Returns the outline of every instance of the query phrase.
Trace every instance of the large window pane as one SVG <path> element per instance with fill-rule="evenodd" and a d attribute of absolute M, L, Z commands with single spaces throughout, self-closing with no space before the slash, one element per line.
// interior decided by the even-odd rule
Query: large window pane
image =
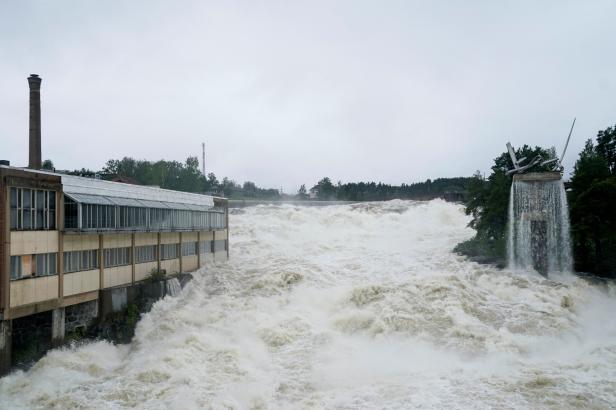
<path fill-rule="evenodd" d="M 56 253 L 50 253 L 48 254 L 47 255 L 47 259 L 46 274 L 51 275 L 53 275 L 57 273 L 57 260 Z"/>
<path fill-rule="evenodd" d="M 11 256 L 10 263 L 10 276 L 11 280 L 13 280 L 21 278 L 22 274 L 22 265 L 21 256 Z"/>

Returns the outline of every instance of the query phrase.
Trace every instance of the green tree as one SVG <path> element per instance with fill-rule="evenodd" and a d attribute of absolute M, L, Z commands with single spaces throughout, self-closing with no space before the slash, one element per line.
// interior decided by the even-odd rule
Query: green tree
<path fill-rule="evenodd" d="M 616 127 L 610 127 L 605 130 L 598 132 L 596 146 L 591 139 L 587 141 L 574 167 L 570 185 L 569 199 L 575 267 L 579 271 L 588 272 L 603 276 L 616 277 L 616 156 Z"/>
<path fill-rule="evenodd" d="M 244 197 L 251 198 L 256 198 L 257 196 L 257 187 L 255 183 L 250 181 L 245 181 L 242 187 L 242 192 Z"/>
<path fill-rule="evenodd" d="M 322 200 L 329 200 L 335 197 L 336 189 L 329 178 L 327 177 L 322 179 L 317 183 L 318 193 L 318 198 Z"/>
<path fill-rule="evenodd" d="M 49 159 L 47 159 L 43 161 L 42 165 L 42 169 L 46 170 L 50 170 L 52 171 L 54 170 L 54 166 L 53 162 Z"/>
<path fill-rule="evenodd" d="M 298 198 L 303 200 L 308 198 L 308 196 L 305 184 L 302 184 L 299 189 L 297 194 Z"/>
<path fill-rule="evenodd" d="M 616 125 L 612 127 L 609 127 L 605 130 L 599 131 L 597 137 L 597 143 L 596 150 L 599 155 L 603 157 L 605 161 L 606 161 L 612 175 L 616 175 Z"/>

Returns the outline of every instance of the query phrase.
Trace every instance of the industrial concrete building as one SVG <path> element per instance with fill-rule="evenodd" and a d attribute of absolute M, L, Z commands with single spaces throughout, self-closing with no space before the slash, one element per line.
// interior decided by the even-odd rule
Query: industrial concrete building
<path fill-rule="evenodd" d="M 165 271 L 167 277 L 196 270 L 208 260 L 226 260 L 228 256 L 228 204 L 226 199 L 196 194 L 60 174 L 33 169 L 12 167 L 4 160 L 0 165 L 0 376 L 11 366 L 11 330 L 13 321 L 42 312 L 52 312 L 52 339 L 56 345 L 64 336 L 65 308 L 86 303 L 93 304 L 102 299 L 106 291 L 132 287 L 148 278 L 151 273 Z M 40 167 L 40 106 L 32 108 L 32 83 L 31 76 L 30 168 Z M 36 93 L 40 88 L 40 79 L 36 77 Z M 41 103 L 37 95 L 34 99 L 35 105 Z"/>

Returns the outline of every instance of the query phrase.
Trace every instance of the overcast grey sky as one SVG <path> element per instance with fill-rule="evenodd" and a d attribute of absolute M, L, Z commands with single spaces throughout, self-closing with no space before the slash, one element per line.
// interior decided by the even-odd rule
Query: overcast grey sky
<path fill-rule="evenodd" d="M 28 106 L 27 76 L 32 72 L 42 76 L 43 158 L 51 158 L 59 169 L 100 168 L 109 158 L 172 159 L 183 161 L 192 154 L 200 157 L 202 140 L 207 144 L 206 170 L 241 181 L 252 180 L 259 185 L 295 191 L 302 182 L 311 185 L 324 175 L 341 181 L 374 180 L 397 184 L 447 176 L 470 175 L 477 169 L 486 171 L 509 139 L 515 146 L 525 143 L 556 147 L 560 153 L 573 116 L 579 118 L 565 163 L 568 174 L 584 141 L 616 121 L 616 1 L 302 1 L 4 1 L 0 3 L 0 156 L 19 166 L 27 164 Z"/>

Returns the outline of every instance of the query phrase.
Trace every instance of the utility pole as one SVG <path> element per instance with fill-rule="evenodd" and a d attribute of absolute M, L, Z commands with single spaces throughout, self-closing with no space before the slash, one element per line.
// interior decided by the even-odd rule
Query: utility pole
<path fill-rule="evenodd" d="M 205 173 L 205 142 L 202 142 L 202 171 L 204 178 L 204 192 L 206 192 L 208 187 L 207 178 L 207 177 Z"/>
<path fill-rule="evenodd" d="M 206 143 L 202 142 L 202 172 L 204 176 L 206 176 L 205 171 L 205 144 Z"/>

